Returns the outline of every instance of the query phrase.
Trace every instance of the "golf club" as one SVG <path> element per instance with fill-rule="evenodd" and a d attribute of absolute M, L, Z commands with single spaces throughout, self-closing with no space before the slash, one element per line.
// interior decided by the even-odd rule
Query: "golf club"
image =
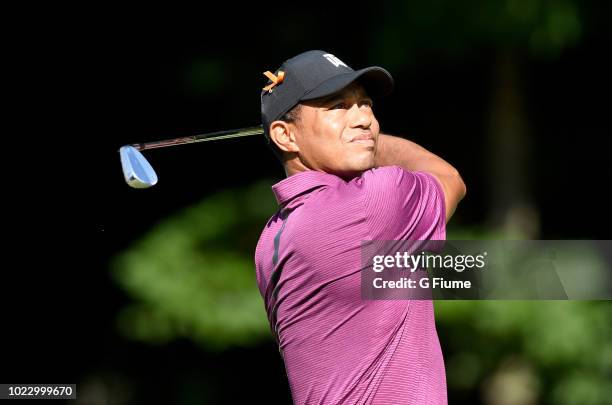
<path fill-rule="evenodd" d="M 153 186 L 157 183 L 158 178 L 154 170 L 150 164 L 140 151 L 171 146 L 201 142 L 263 134 L 263 130 L 262 126 L 256 126 L 241 129 L 229 130 L 177 138 L 166 140 L 134 144 L 122 146 L 119 151 L 124 178 L 127 184 L 133 188 L 142 189 L 148 188 Z"/>

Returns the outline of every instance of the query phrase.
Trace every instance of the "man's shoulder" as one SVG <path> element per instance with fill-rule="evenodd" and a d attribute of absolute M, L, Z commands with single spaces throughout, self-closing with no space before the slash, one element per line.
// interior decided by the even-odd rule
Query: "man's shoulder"
<path fill-rule="evenodd" d="M 372 195 L 401 191 L 412 187 L 416 181 L 414 172 L 410 172 L 399 166 L 383 166 L 365 170 L 358 176 L 348 181 L 342 181 L 326 185 L 311 191 L 306 195 L 302 196 L 296 206 L 304 205 L 302 212 L 307 218 L 311 215 L 320 217 L 321 214 L 348 211 L 355 213 L 359 211 L 359 207 Z"/>
<path fill-rule="evenodd" d="M 412 171 L 396 165 L 382 166 L 365 171 L 359 179 L 362 184 L 374 189 L 379 188 L 405 189 L 410 190 L 415 186 L 428 185 L 434 178 L 430 173 L 418 171 Z"/>
<path fill-rule="evenodd" d="M 396 189 L 402 186 L 409 186 L 413 185 L 416 179 L 417 173 L 409 171 L 399 166 L 394 165 L 390 166 L 382 166 L 370 169 L 362 173 L 360 177 L 354 180 L 354 186 L 359 187 L 364 193 L 382 191 L 391 188 Z"/>

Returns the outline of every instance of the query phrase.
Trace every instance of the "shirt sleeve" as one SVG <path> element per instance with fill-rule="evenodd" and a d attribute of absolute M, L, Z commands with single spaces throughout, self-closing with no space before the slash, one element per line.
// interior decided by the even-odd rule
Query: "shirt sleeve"
<path fill-rule="evenodd" d="M 408 171 L 398 166 L 386 166 L 365 171 L 361 178 L 361 184 L 364 195 L 366 223 L 370 232 L 370 237 L 374 240 L 444 240 L 446 236 L 445 202 L 442 187 L 436 178 L 429 173 Z"/>

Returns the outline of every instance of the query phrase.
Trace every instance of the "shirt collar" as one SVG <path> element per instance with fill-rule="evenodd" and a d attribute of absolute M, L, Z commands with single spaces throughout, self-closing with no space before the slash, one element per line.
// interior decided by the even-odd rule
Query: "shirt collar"
<path fill-rule="evenodd" d="M 310 170 L 289 176 L 272 186 L 272 189 L 275 195 L 278 204 L 282 206 L 289 202 L 298 196 L 319 187 L 326 186 L 336 186 L 345 182 L 339 177 L 325 172 Z"/>

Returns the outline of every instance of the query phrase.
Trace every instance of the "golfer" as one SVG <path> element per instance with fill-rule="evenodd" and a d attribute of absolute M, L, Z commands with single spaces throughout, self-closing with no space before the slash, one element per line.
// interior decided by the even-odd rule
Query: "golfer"
<path fill-rule="evenodd" d="M 372 108 L 374 100 L 389 93 L 393 87 L 392 76 L 382 67 L 371 67 L 355 71 L 334 55 L 319 50 L 305 52 L 284 62 L 277 71 L 265 73 L 269 80 L 261 94 L 262 121 L 268 143 L 283 165 L 287 177 L 272 187 L 280 209 L 265 225 L 255 252 L 256 275 L 270 323 L 284 361 L 294 404 L 447 404 L 445 368 L 434 320 L 433 306 L 431 300 L 362 300 L 361 295 L 360 272 L 361 266 L 360 248 L 362 240 L 445 240 L 446 223 L 467 191 L 459 173 L 440 157 L 405 139 L 382 134 Z"/>

